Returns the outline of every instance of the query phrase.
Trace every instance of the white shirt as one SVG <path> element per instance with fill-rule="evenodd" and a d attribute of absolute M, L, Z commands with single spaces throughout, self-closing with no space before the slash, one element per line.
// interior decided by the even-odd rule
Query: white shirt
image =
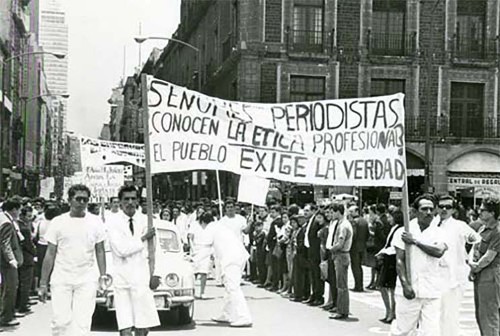
<path fill-rule="evenodd" d="M 38 244 L 42 245 L 46 245 L 48 244 L 46 239 L 45 236 L 48 230 L 51 223 L 51 220 L 47 220 L 44 215 L 41 217 L 37 218 L 35 222 L 34 223 L 35 232 L 35 236 L 38 235 Z"/>
<path fill-rule="evenodd" d="M 308 236 L 309 234 L 310 228 L 312 224 L 315 219 L 315 218 L 314 214 L 309 220 L 306 228 L 304 244 L 306 248 L 310 248 L 310 244 Z"/>
<path fill-rule="evenodd" d="M 249 255 L 240 239 L 237 238 L 234 233 L 223 224 L 219 222 L 211 222 L 206 228 L 208 240 L 213 247 L 215 256 L 220 262 L 222 270 L 229 265 L 243 265 L 249 257 Z"/>
<path fill-rule="evenodd" d="M 107 233 L 113 259 L 113 267 L 110 273 L 113 278 L 113 285 L 120 288 L 130 288 L 138 286 L 149 286 L 150 274 L 148 260 L 148 256 L 147 241 L 143 242 L 141 238 L 147 231 L 147 216 L 137 211 L 132 218 L 134 231 L 133 236 L 129 226 L 129 217 L 122 211 L 117 215 L 112 217 L 106 224 Z"/>
<path fill-rule="evenodd" d="M 466 262 L 468 257 L 465 247 L 465 243 L 474 244 L 481 241 L 481 236 L 467 224 L 464 222 L 451 217 L 442 222 L 440 226 L 445 232 L 446 236 L 446 242 L 448 249 L 442 259 L 442 264 L 446 272 L 445 278 L 447 279 L 446 284 L 448 288 L 452 289 L 459 285 L 464 285 L 468 282 L 469 267 Z M 438 222 L 441 220 L 437 216 Z"/>
<path fill-rule="evenodd" d="M 95 245 L 104 241 L 106 236 L 103 222 L 96 216 L 87 212 L 83 218 L 71 217 L 69 213 L 65 213 L 52 219 L 51 224 L 45 236 L 47 242 L 57 246 L 57 251 L 53 270 L 50 283 L 53 285 L 58 284 L 77 284 L 86 283 L 98 280 L 98 274 L 96 271 Z"/>
<path fill-rule="evenodd" d="M 443 278 L 444 270 L 440 262 L 441 258 L 437 258 L 430 256 L 414 245 L 410 245 L 410 251 L 411 285 L 416 295 L 416 298 L 423 298 L 427 299 L 440 298 L 445 286 L 444 282 L 448 280 Z M 416 239 L 427 244 L 435 245 L 447 242 L 446 241 L 444 229 L 438 227 L 435 218 L 426 230 L 421 231 L 418 223 L 418 219 L 415 218 L 409 222 L 409 231 L 413 236 Z M 405 251 L 405 244 L 402 239 L 403 226 L 396 231 L 392 243 L 392 245 Z M 400 281 L 397 281 L 395 293 L 403 295 L 402 287 Z"/>
<path fill-rule="evenodd" d="M 243 242 L 243 234 L 244 228 L 245 230 L 247 226 L 247 222 L 246 220 L 243 216 L 236 214 L 235 215 L 235 216 L 231 218 L 230 219 L 227 215 L 222 217 L 219 221 L 222 224 L 226 227 L 242 242 Z"/>
<path fill-rule="evenodd" d="M 327 240 L 325 245 L 326 249 L 330 250 L 332 248 L 334 239 L 334 234 L 335 228 L 338 222 L 338 220 L 332 220 L 329 225 L 328 232 Z"/>
<path fill-rule="evenodd" d="M 393 243 L 395 232 L 393 236 L 393 232 L 399 228 L 401 228 L 396 225 L 394 225 L 391 229 L 386 239 L 386 242 L 384 246 L 377 254 L 396 255 L 396 251 Z M 389 238 L 390 240 L 392 237 L 392 240 L 389 245 L 390 246 L 385 247 L 389 242 Z"/>
<path fill-rule="evenodd" d="M 271 226 L 271 225 L 274 220 L 270 215 L 269 216 L 268 214 L 263 223 L 263 231 L 267 234 L 269 233 Z"/>
<path fill-rule="evenodd" d="M 188 216 L 183 213 L 180 213 L 179 216 L 172 221 L 177 227 L 178 228 L 181 239 L 181 240 L 184 244 L 188 243 L 187 236 L 189 229 Z"/>

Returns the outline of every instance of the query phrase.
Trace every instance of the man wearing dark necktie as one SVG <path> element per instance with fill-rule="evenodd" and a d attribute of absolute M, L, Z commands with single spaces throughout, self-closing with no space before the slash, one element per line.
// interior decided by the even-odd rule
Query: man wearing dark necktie
<path fill-rule="evenodd" d="M 150 328 L 160 324 L 152 290 L 157 289 L 161 277 L 154 275 L 150 276 L 150 272 L 147 257 L 143 252 L 147 245 L 147 241 L 155 236 L 155 228 L 147 229 L 147 217 L 136 210 L 139 199 L 137 189 L 133 186 L 127 186 L 120 189 L 119 196 L 122 211 L 111 218 L 107 225 L 108 237 L 112 253 L 114 269 L 113 278 L 114 294 L 116 306 L 116 317 L 121 336 L 131 336 L 135 327 L 135 336 L 143 336 L 148 334 Z"/>

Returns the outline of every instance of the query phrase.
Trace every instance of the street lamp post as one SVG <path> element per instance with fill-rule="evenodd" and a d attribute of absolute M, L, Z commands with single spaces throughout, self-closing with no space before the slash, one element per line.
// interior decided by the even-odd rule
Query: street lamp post
<path fill-rule="evenodd" d="M 2 99 L 0 107 L 0 151 L 3 151 L 4 127 L 4 111 L 6 95 L 6 65 L 12 61 L 12 60 L 27 56 L 36 55 L 51 55 L 59 59 L 63 59 L 67 56 L 64 54 L 54 52 L 42 51 L 36 51 L 32 52 L 28 52 L 19 54 L 9 57 L 4 60 L 0 61 L 2 76 L 1 80 L 2 84 Z M 3 188 L 4 181 L 3 178 L 3 165 L 4 167 L 3 158 L 3 153 L 0 153 L 0 196 L 3 196 L 4 191 Z"/>
<path fill-rule="evenodd" d="M 201 83 L 201 73 L 202 69 L 201 54 L 200 49 L 184 41 L 173 38 L 153 36 L 147 37 L 138 36 L 133 38 L 138 44 L 142 44 L 144 42 L 148 40 L 164 40 L 174 42 L 185 46 L 195 51 L 197 60 L 197 91 L 201 93 L 202 86 Z M 197 171 L 197 191 L 198 197 L 201 197 L 201 175 L 200 171 Z"/>
<path fill-rule="evenodd" d="M 20 97 L 20 99 L 24 100 L 24 106 L 22 118 L 23 128 L 23 132 L 22 155 L 22 187 L 25 192 L 25 187 L 26 180 L 26 151 L 27 119 L 27 105 L 28 101 L 30 101 L 41 98 L 48 97 L 59 97 L 67 99 L 71 96 L 68 94 L 44 94 L 33 97 Z M 37 133 L 40 134 L 41 132 L 41 124 L 39 121 Z M 39 155 L 39 151 L 37 148 L 37 158 Z"/>

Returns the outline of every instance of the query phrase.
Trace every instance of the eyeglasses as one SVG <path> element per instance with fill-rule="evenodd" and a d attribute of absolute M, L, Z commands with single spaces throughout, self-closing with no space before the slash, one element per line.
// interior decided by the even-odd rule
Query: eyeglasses
<path fill-rule="evenodd" d="M 452 205 L 439 205 L 438 207 L 441 209 L 451 210 L 453 207 Z"/>
<path fill-rule="evenodd" d="M 90 200 L 89 199 L 88 197 L 75 197 L 74 200 L 78 202 L 81 202 L 86 203 Z"/>

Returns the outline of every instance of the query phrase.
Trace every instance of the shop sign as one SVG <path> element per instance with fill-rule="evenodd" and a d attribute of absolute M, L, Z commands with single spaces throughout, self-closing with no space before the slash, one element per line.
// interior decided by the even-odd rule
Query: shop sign
<path fill-rule="evenodd" d="M 469 177 L 448 177 L 448 184 L 456 188 L 459 187 L 483 186 L 489 186 L 500 187 L 500 178 L 491 178 Z"/>

